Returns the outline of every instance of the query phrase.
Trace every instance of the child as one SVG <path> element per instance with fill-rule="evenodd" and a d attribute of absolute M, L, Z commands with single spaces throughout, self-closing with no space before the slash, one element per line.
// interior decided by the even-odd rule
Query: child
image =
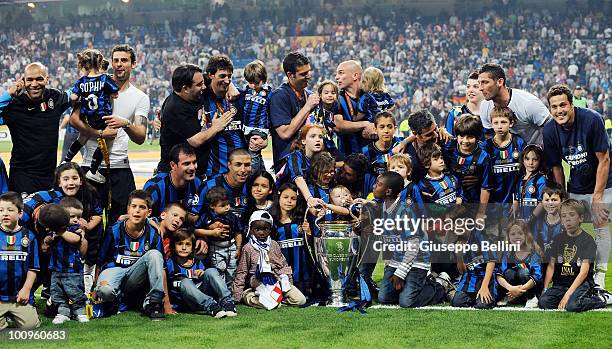
<path fill-rule="evenodd" d="M 552 181 L 547 183 L 543 190 L 542 199 L 542 206 L 546 213 L 544 216 L 536 220 L 535 238 L 537 243 L 542 249 L 544 253 L 544 257 L 543 261 L 548 264 L 549 254 L 552 242 L 562 231 L 560 213 L 561 204 L 566 198 L 566 194 L 562 186 L 555 182 Z"/>
<path fill-rule="evenodd" d="M 90 169 L 86 174 L 87 179 L 100 183 L 105 183 L 106 179 L 98 170 L 103 158 L 102 147 L 108 147 L 101 137 L 102 133 L 106 126 L 103 116 L 112 115 L 112 104 L 111 97 L 116 98 L 119 89 L 110 75 L 104 73 L 102 70 L 103 57 L 99 50 L 91 49 L 87 49 L 77 55 L 78 68 L 85 73 L 75 84 L 72 90 L 71 100 L 75 103 L 80 100 L 80 110 L 81 116 L 89 126 L 99 131 L 99 145 L 94 152 Z M 80 134 L 79 137 L 70 147 L 63 162 L 70 162 L 76 154 L 87 142 L 88 138 Z"/>
<path fill-rule="evenodd" d="M 367 157 L 370 164 L 370 171 L 375 177 L 387 171 L 387 165 L 390 158 L 393 155 L 392 148 L 403 140 L 398 137 L 394 137 L 396 130 L 396 124 L 395 119 L 391 113 L 386 111 L 384 111 L 377 114 L 374 118 L 374 124 L 378 138 L 377 140 L 362 148 L 362 153 Z"/>
<path fill-rule="evenodd" d="M 293 272 L 292 274 L 293 284 L 308 296 L 312 294 L 311 276 L 313 271 L 312 264 L 309 259 L 306 244 L 306 236 L 311 234 L 308 222 L 304 221 L 303 208 L 298 207 L 298 190 L 294 183 L 286 183 L 281 186 L 276 194 L 273 206 L 270 212 L 275 223 L 272 238 L 278 242 L 282 252 Z"/>
<path fill-rule="evenodd" d="M 210 266 L 217 268 L 221 273 L 229 287 L 231 285 L 236 268 L 237 262 L 240 256 L 240 251 L 242 244 L 242 225 L 239 218 L 235 214 L 230 211 L 230 204 L 226 191 L 220 187 L 215 187 L 206 192 L 206 200 L 209 204 L 209 208 L 203 215 L 196 224 L 196 228 L 200 231 L 200 236 L 208 238 L 209 244 L 208 261 Z M 223 226 L 218 226 L 220 222 Z"/>
<path fill-rule="evenodd" d="M 461 236 L 456 246 L 463 246 L 463 250 L 455 253 L 457 261 L 457 268 L 461 274 L 460 280 L 457 286 L 457 290 L 450 304 L 455 307 L 473 307 L 479 309 L 492 309 L 495 305 L 497 283 L 493 275 L 495 270 L 497 257 L 493 249 L 488 250 L 482 248 L 484 240 L 486 242 L 486 237 L 481 230 L 474 230 Z M 465 248 L 465 246 L 475 245 L 478 246 L 476 250 Z"/>
<path fill-rule="evenodd" d="M 176 310 L 202 311 L 216 318 L 222 318 L 226 316 L 236 316 L 237 312 L 231 294 L 218 270 L 214 268 L 205 269 L 202 260 L 194 259 L 195 234 L 190 230 L 182 228 L 175 231 L 171 238 L 171 257 L 165 261 L 166 265 L 170 295 L 170 300 Z"/>
<path fill-rule="evenodd" d="M 512 222 L 505 228 L 506 236 L 506 241 L 510 244 L 520 246 L 520 250 L 516 252 L 504 251 L 500 262 L 496 272 L 496 279 L 500 286 L 507 291 L 505 299 L 497 302 L 497 305 L 505 305 L 509 299 L 514 303 L 520 303 L 525 302 L 525 308 L 537 308 L 538 302 L 536 295 L 536 290 L 542 282 L 541 255 L 541 250 L 534 241 L 529 226 L 525 221 L 517 220 Z"/>
<path fill-rule="evenodd" d="M 593 276 L 593 266 L 596 253 L 596 245 L 594 239 L 580 227 L 584 220 L 585 208 L 582 202 L 572 199 L 568 199 L 561 204 L 560 216 L 564 232 L 554 239 L 550 250 L 550 256 L 544 281 L 544 290 L 539 301 L 539 307 L 543 309 L 566 309 L 567 311 L 578 312 L 601 308 L 612 302 L 612 296 L 604 290 L 595 290 Z M 548 287 L 552 280 L 554 286 Z"/>
<path fill-rule="evenodd" d="M 252 173 L 257 173 L 265 170 L 265 165 L 260 151 L 268 146 L 269 126 L 269 102 L 272 90 L 271 86 L 267 84 L 267 72 L 264 63 L 258 59 L 247 64 L 244 69 L 244 76 L 249 85 L 241 93 L 238 105 L 243 110 L 244 116 L 244 120 L 243 129 L 245 137 L 249 145 L 249 152 L 252 158 Z"/>
<path fill-rule="evenodd" d="M 345 208 L 348 210 L 350 206 L 353 202 L 353 199 L 349 189 L 342 185 L 337 185 L 331 189 L 329 194 L 330 204 L 336 206 L 340 208 Z M 350 214 L 340 214 L 334 213 L 333 221 L 349 221 L 353 220 Z"/>
<path fill-rule="evenodd" d="M 269 211 L 273 204 L 272 198 L 275 191 L 275 182 L 273 176 L 266 171 L 261 171 L 251 176 L 246 186 L 250 189 L 250 196 L 246 213 L 249 217 L 255 210 L 264 210 Z"/>
<path fill-rule="evenodd" d="M 17 328 L 22 329 L 33 329 L 39 326 L 40 322 L 34 303 L 33 285 L 39 270 L 38 247 L 35 235 L 28 229 L 19 225 L 19 221 L 23 208 L 23 202 L 20 194 L 13 192 L 6 192 L 0 196 L 0 315 L 0 331 L 8 326 L 7 317 L 12 318 Z"/>
<path fill-rule="evenodd" d="M 306 124 L 316 124 L 323 127 L 323 133 L 325 149 L 331 153 L 337 161 L 344 161 L 344 154 L 338 151 L 336 144 L 334 141 L 334 130 L 335 126 L 333 118 L 337 107 L 339 87 L 332 80 L 325 80 L 318 85 L 317 90 L 320 97 L 320 101 L 319 105 L 315 107 L 309 115 L 306 121 Z"/>
<path fill-rule="evenodd" d="M 358 116 L 355 120 L 367 120 L 374 123 L 374 119 L 377 114 L 383 111 L 391 112 L 396 108 L 396 104 L 390 96 L 385 86 L 383 73 L 380 69 L 373 67 L 368 67 L 363 71 L 361 83 L 361 87 L 364 93 L 360 97 L 358 105 Z"/>
<path fill-rule="evenodd" d="M 490 238 L 498 240 L 501 239 L 503 226 L 500 222 L 510 216 L 512 205 L 512 200 L 514 193 L 514 189 L 520 177 L 520 166 L 519 162 L 520 154 L 525 146 L 525 142 L 520 136 L 509 131 L 514 124 L 515 120 L 515 115 L 508 107 L 494 107 L 491 113 L 491 122 L 495 133 L 494 137 L 486 140 L 483 145 L 485 151 L 489 156 L 491 160 L 491 175 L 490 179 L 492 188 L 489 200 L 490 208 L 487 213 L 487 226 L 486 231 Z"/>
<path fill-rule="evenodd" d="M 515 205 L 516 218 L 527 220 L 531 220 L 536 208 L 542 200 L 543 190 L 546 184 L 546 180 L 543 158 L 543 149 L 538 145 L 530 144 L 525 147 L 520 156 L 520 172 L 522 176 L 515 189 Z"/>
<path fill-rule="evenodd" d="M 482 208 L 482 214 L 484 214 L 485 206 L 489 202 L 490 191 L 492 188 L 489 178 L 490 168 L 490 160 L 488 155 L 479 145 L 479 140 L 482 134 L 482 124 L 480 118 L 469 114 L 465 114 L 458 119 L 454 126 L 454 132 L 457 138 L 445 144 L 443 150 L 445 161 L 448 164 L 450 172 L 455 176 L 462 185 L 463 193 L 463 202 L 476 205 L 480 204 Z M 473 179 L 470 185 L 465 185 L 463 181 L 469 179 L 468 176 Z M 475 212 L 476 207 L 472 207 L 473 211 Z"/>
<path fill-rule="evenodd" d="M 409 155 L 405 154 L 394 154 L 389 160 L 389 171 L 397 173 L 401 175 L 404 180 L 404 188 L 400 194 L 400 201 L 404 203 L 409 207 L 411 206 L 413 201 L 412 196 L 413 185 L 411 182 L 412 162 Z"/>
<path fill-rule="evenodd" d="M 171 248 L 171 244 L 170 242 L 173 234 L 184 225 L 187 214 L 187 212 L 179 202 L 172 202 L 174 203 L 167 204 L 161 214 L 159 222 L 157 222 L 157 226 L 159 233 L 163 240 L 162 242 L 164 250 L 164 257 L 167 258 L 170 256 Z"/>
<path fill-rule="evenodd" d="M 79 223 L 83 210 L 82 204 L 76 198 L 66 197 L 59 204 L 48 204 L 41 208 L 38 220 L 39 225 L 49 234 L 45 237 L 41 248 L 43 252 L 47 251 L 51 252 L 50 268 L 51 272 L 51 301 L 58 306 L 57 314 L 51 323 L 58 325 L 70 320 L 73 316 L 77 318 L 79 322 L 88 322 L 89 320 L 85 312 L 86 297 L 81 259 L 87 252 L 87 242 L 83 232 L 79 227 Z"/>
<path fill-rule="evenodd" d="M 232 286 L 234 300 L 258 308 L 266 307 L 260 301 L 261 294 L 258 290 L 266 291 L 280 283 L 283 303 L 292 306 L 300 306 L 306 303 L 306 299 L 299 289 L 292 284 L 292 270 L 281 251 L 279 244 L 270 238 L 274 223 L 270 214 L 265 211 L 256 211 L 250 218 L 247 236 L 249 241 L 244 247 Z"/>

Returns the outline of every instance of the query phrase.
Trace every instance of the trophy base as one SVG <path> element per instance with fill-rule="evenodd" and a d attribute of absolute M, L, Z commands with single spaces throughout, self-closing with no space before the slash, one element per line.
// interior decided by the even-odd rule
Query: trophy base
<path fill-rule="evenodd" d="M 343 295 L 342 291 L 341 290 L 336 292 L 332 291 L 332 294 L 329 299 L 328 302 L 327 306 L 330 307 L 342 307 L 347 305 L 349 304 L 345 301 L 345 297 Z"/>

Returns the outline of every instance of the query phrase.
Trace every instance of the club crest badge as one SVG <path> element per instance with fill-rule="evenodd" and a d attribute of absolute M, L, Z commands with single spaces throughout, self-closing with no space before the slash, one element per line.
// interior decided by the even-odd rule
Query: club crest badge
<path fill-rule="evenodd" d="M 22 247 L 27 248 L 29 246 L 30 240 L 25 236 L 21 239 L 21 243 Z"/>

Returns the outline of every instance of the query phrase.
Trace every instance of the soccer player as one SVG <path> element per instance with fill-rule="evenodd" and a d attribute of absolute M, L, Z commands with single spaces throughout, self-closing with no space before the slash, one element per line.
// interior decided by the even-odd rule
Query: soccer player
<path fill-rule="evenodd" d="M 387 171 L 388 164 L 390 159 L 393 154 L 392 149 L 398 143 L 402 141 L 402 139 L 394 136 L 396 129 L 396 122 L 394 117 L 389 111 L 384 111 L 377 114 L 373 119 L 378 139 L 375 141 L 362 148 L 361 151 L 368 159 L 370 173 L 375 177 Z"/>
<path fill-rule="evenodd" d="M 287 82 L 278 87 L 272 94 L 270 101 L 270 117 L 273 152 L 273 158 L 276 172 L 280 169 L 281 160 L 290 153 L 291 145 L 313 109 L 319 104 L 320 100 L 318 93 L 312 93 L 306 89 L 312 76 L 311 66 L 309 59 L 305 56 L 297 52 L 290 52 L 283 60 L 283 70 L 287 78 Z"/>
<path fill-rule="evenodd" d="M 202 182 L 196 175 L 197 164 L 197 160 L 195 152 L 193 148 L 186 144 L 177 144 L 170 150 L 170 166 L 171 168 L 169 173 L 159 173 L 146 182 L 143 189 L 151 194 L 153 199 L 152 214 L 153 217 L 159 217 L 166 205 L 173 202 L 180 202 L 188 212 L 187 221 L 192 224 L 197 220 L 203 209 L 203 197 L 200 191 Z"/>
<path fill-rule="evenodd" d="M 593 275 L 593 263 L 596 252 L 596 246 L 592 237 L 579 226 L 584 222 L 585 208 L 581 201 L 574 199 L 568 199 L 561 204 L 561 223 L 565 232 L 557 236 L 553 241 L 550 251 L 550 255 L 544 281 L 544 290 L 538 303 L 541 309 L 566 309 L 567 311 L 578 312 L 605 307 L 607 303 L 612 304 L 612 296 L 602 289 L 595 293 Z M 551 280 L 554 286 L 549 287 Z"/>
<path fill-rule="evenodd" d="M 493 128 L 492 121 L 492 110 L 496 107 L 507 107 L 515 114 L 515 121 L 512 126 L 512 130 L 519 135 L 529 144 L 542 144 L 542 129 L 547 122 L 550 121 L 550 114 L 545 105 L 541 102 L 539 98 L 528 92 L 518 89 L 506 87 L 506 76 L 504 70 L 500 65 L 491 63 L 486 63 L 479 69 L 479 87 L 485 100 L 480 105 L 480 117 L 484 128 L 489 130 Z"/>
<path fill-rule="evenodd" d="M 77 55 L 78 69 L 85 73 L 75 84 L 72 90 L 71 100 L 75 108 L 80 103 L 80 115 L 90 127 L 100 131 L 107 127 L 102 117 L 108 115 L 112 115 L 112 102 L 111 97 L 116 98 L 119 89 L 110 75 L 103 73 L 102 64 L 104 59 L 100 51 L 93 49 L 86 49 Z M 103 159 L 103 152 L 99 145 L 93 153 L 89 171 L 86 174 L 87 178 L 98 183 L 104 183 L 105 179 L 103 175 L 97 171 Z M 71 144 L 63 162 L 70 162 L 79 150 L 84 146 L 88 139 L 85 135 L 81 135 Z"/>
<path fill-rule="evenodd" d="M 584 200 L 589 204 L 595 229 L 597 250 L 595 282 L 600 288 L 605 288 L 605 275 L 607 268 L 611 245 L 609 222 L 611 210 L 612 196 L 612 173 L 610 166 L 609 143 L 601 115 L 592 110 L 573 106 L 571 90 L 565 85 L 555 85 L 549 89 L 547 97 L 554 120 L 544 128 L 544 158 L 548 167 L 552 169 L 554 180 L 561 185 L 565 185 L 565 175 L 561 165 L 564 160 L 570 167 L 570 177 L 566 187 L 570 197 L 579 200 Z"/>
<path fill-rule="evenodd" d="M 235 149 L 247 149 L 243 128 L 243 115 L 239 113 L 235 105 L 230 99 L 229 90 L 234 67 L 230 59 L 224 55 L 215 55 L 209 59 L 206 69 L 206 73 L 210 82 L 210 88 L 205 90 L 203 94 L 203 105 L 204 103 L 203 120 L 206 127 L 211 129 L 213 118 L 221 118 L 226 112 L 231 112 L 232 120 L 227 124 L 223 130 L 215 134 L 208 143 L 207 146 L 209 152 L 208 161 L 205 173 L 208 178 L 227 171 L 228 159 L 229 154 Z"/>
<path fill-rule="evenodd" d="M 453 107 L 446 117 L 445 126 L 446 131 L 453 136 L 455 136 L 454 130 L 454 126 L 460 116 L 467 114 L 478 116 L 480 116 L 480 105 L 484 98 L 482 93 L 479 88 L 479 84 L 478 80 L 479 74 L 477 70 L 470 73 L 466 83 L 466 89 L 467 103 L 463 105 Z M 484 128 L 483 130 L 483 136 L 484 134 Z"/>
<path fill-rule="evenodd" d="M 61 116 L 70 106 L 68 93 L 46 87 L 49 81 L 47 68 L 43 64 L 36 62 L 26 66 L 23 79 L 19 80 L 0 96 L 0 124 L 7 125 L 11 134 L 12 144 L 8 186 L 10 190 L 29 194 L 43 190 L 47 190 L 53 186 L 53 175 L 57 162 L 58 128 Z"/>
<path fill-rule="evenodd" d="M 107 208 L 108 214 L 107 226 L 112 225 L 125 211 L 129 194 L 135 189 L 135 182 L 128 156 L 128 144 L 130 140 L 137 144 L 143 144 L 146 138 L 147 118 L 150 107 L 149 96 L 132 84 L 130 82 L 132 70 L 136 68 L 136 54 L 134 49 L 127 45 L 118 45 L 113 47 L 111 55 L 111 62 L 113 73 L 113 79 L 119 88 L 118 98 L 114 99 L 113 110 L 113 115 L 103 117 L 107 125 L 106 129 L 99 131 L 88 126 L 80 118 L 80 112 L 78 108 L 74 109 L 70 117 L 70 123 L 90 139 L 87 143 L 83 164 L 91 164 L 92 156 L 97 146 L 96 138 L 114 139 L 109 149 L 110 155 L 110 170 L 101 167 L 100 171 L 107 181 L 102 185 L 93 183 L 100 197 L 100 205 Z M 89 170 L 86 166 L 82 166 L 85 173 Z M 107 195 L 112 187 L 112 195 Z M 109 211 L 109 199 L 112 200 Z"/>
<path fill-rule="evenodd" d="M 129 215 L 127 219 L 119 221 L 108 229 L 98 255 L 98 262 L 95 281 L 96 286 L 95 293 L 104 302 L 133 302 L 146 292 L 142 306 L 144 311 L 152 321 L 165 320 L 164 313 L 172 310 L 168 302 L 164 302 L 167 289 L 165 279 L 162 239 L 156 228 L 149 224 L 147 217 L 150 213 L 153 200 L 147 191 L 137 190 L 130 194 L 127 211 Z"/>
<path fill-rule="evenodd" d="M 0 311 L 0 331 L 8 326 L 7 317 L 12 317 L 17 328 L 24 329 L 32 329 L 38 327 L 40 323 L 34 303 L 34 292 L 33 285 L 39 268 L 38 257 L 39 249 L 34 233 L 18 224 L 23 208 L 23 204 L 20 194 L 13 192 L 8 192 L 0 195 Z"/>
<path fill-rule="evenodd" d="M 86 301 L 84 281 L 82 274 L 83 268 L 81 257 L 87 253 L 87 241 L 78 223 L 83 211 L 83 206 L 77 199 L 68 197 L 61 200 L 59 204 L 49 204 L 41 208 L 37 223 L 44 229 L 47 235 L 44 239 L 41 247 L 42 251 L 51 253 L 51 260 L 49 268 L 52 272 L 51 279 L 51 301 L 58 307 L 57 314 L 53 320 L 53 324 L 61 324 L 70 320 L 74 315 L 80 323 L 90 321 L 85 313 L 85 305 Z"/>

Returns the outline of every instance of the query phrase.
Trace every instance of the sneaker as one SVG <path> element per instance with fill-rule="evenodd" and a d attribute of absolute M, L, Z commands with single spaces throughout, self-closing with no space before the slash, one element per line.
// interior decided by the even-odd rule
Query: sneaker
<path fill-rule="evenodd" d="M 50 300 L 50 287 L 44 287 L 44 285 L 41 291 L 41 299 L 48 300 Z"/>
<path fill-rule="evenodd" d="M 510 300 L 508 296 L 504 296 L 503 298 L 496 303 L 498 307 L 499 306 L 506 306 Z"/>
<path fill-rule="evenodd" d="M 538 308 L 538 298 L 534 296 L 534 297 L 526 301 L 525 308 L 528 308 L 533 309 Z"/>
<path fill-rule="evenodd" d="M 87 315 L 83 314 L 79 315 L 77 317 L 78 322 L 83 323 L 89 322 L 89 319 Z"/>
<path fill-rule="evenodd" d="M 604 289 L 598 288 L 596 288 L 594 294 L 595 292 L 596 297 L 597 297 L 601 300 L 607 304 L 605 305 L 611 305 L 612 303 L 612 293 Z"/>
<path fill-rule="evenodd" d="M 52 319 L 52 323 L 57 325 L 62 324 L 65 322 L 70 321 L 70 318 L 66 316 L 61 314 L 57 314 L 53 320 Z"/>
<path fill-rule="evenodd" d="M 102 184 L 106 182 L 106 178 L 98 171 L 95 173 L 90 172 L 92 171 L 88 171 L 85 176 L 88 179 L 97 183 L 98 183 Z"/>
<path fill-rule="evenodd" d="M 446 300 L 450 302 L 454 296 L 456 289 L 455 285 L 453 284 L 449 275 L 445 272 L 441 272 L 441 273 L 434 277 L 434 281 L 439 284 L 444 288 L 445 292 L 445 296 Z M 432 276 L 434 275 L 433 273 Z"/>
<path fill-rule="evenodd" d="M 227 316 L 227 314 L 224 310 L 219 304 L 215 302 L 209 307 L 208 312 L 212 317 L 219 319 L 223 318 Z"/>
<path fill-rule="evenodd" d="M 165 320 L 165 315 L 163 311 L 163 305 L 160 303 L 150 303 L 145 307 L 144 311 L 149 317 L 152 321 L 160 321 Z"/>
<path fill-rule="evenodd" d="M 227 317 L 234 317 L 238 315 L 237 312 L 235 305 L 232 301 L 228 301 L 223 305 L 223 309 Z"/>

